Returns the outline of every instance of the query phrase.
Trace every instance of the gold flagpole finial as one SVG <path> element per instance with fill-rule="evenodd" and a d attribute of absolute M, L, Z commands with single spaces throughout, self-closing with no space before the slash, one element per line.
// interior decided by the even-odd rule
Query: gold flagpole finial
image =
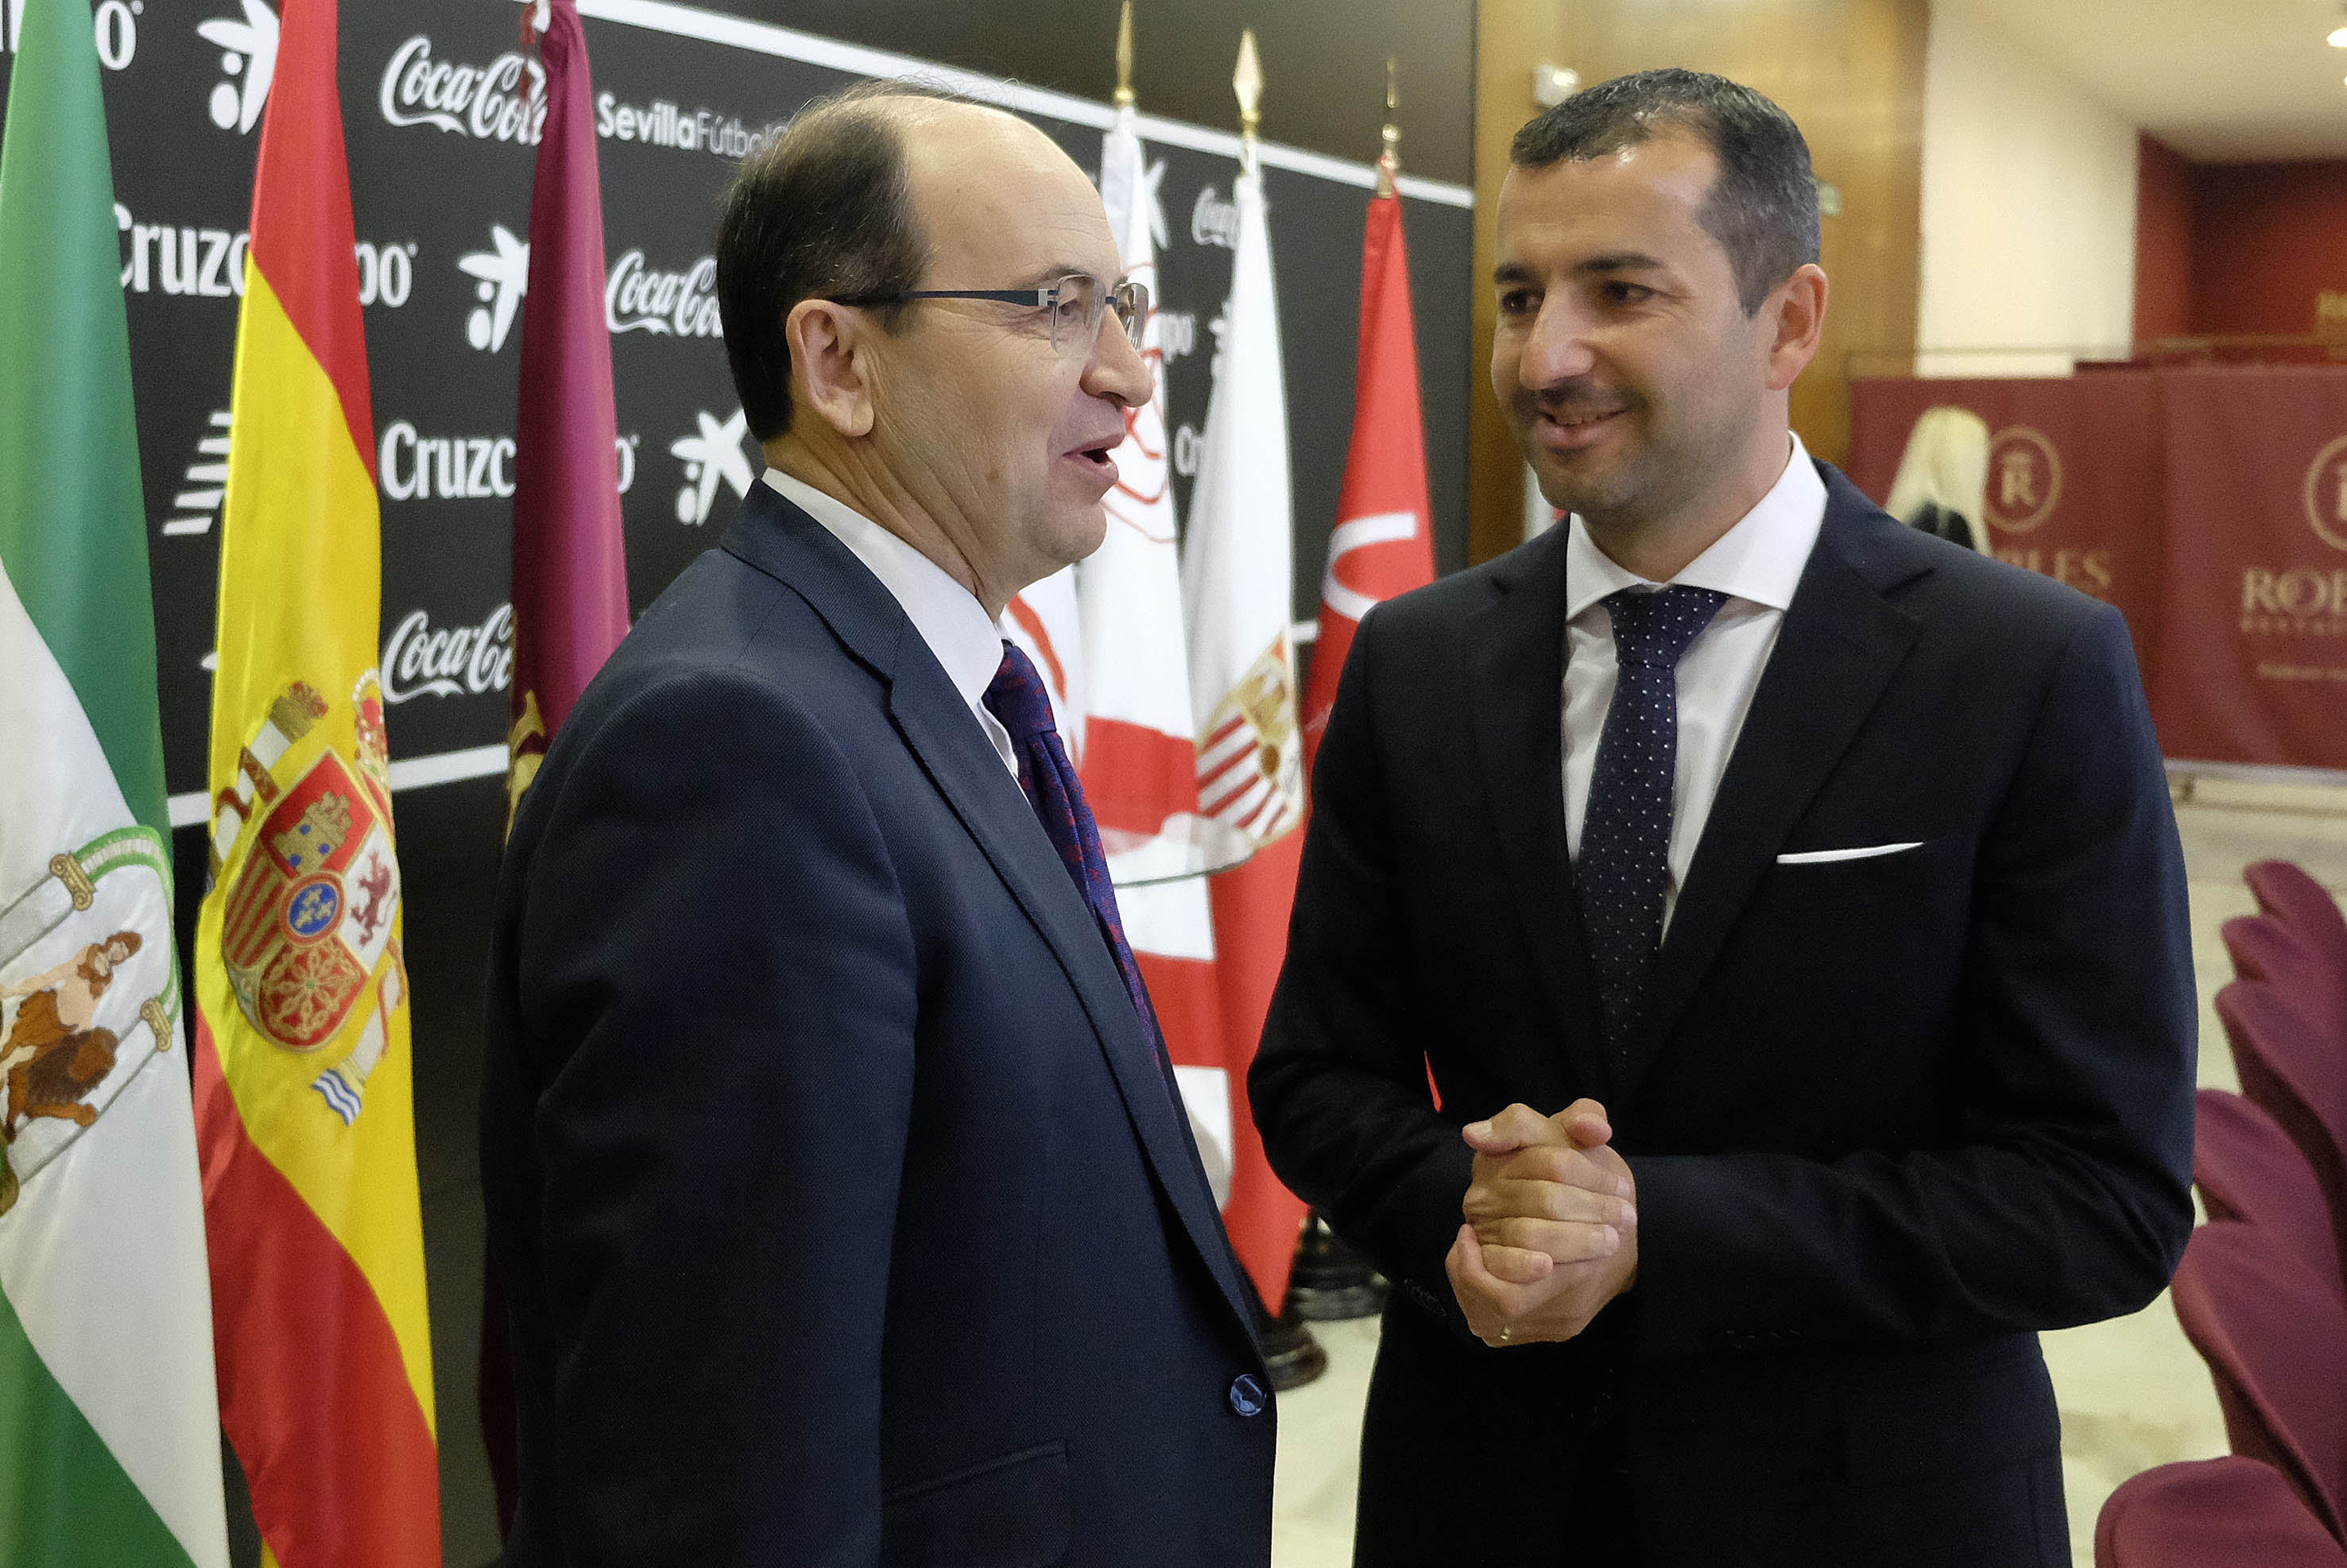
<path fill-rule="evenodd" d="M 1135 105 L 1136 97 L 1132 87 L 1132 74 L 1133 59 L 1132 0 L 1122 1 L 1116 48 L 1116 61 L 1118 82 L 1113 103 L 1120 108 L 1131 108 Z"/>
<path fill-rule="evenodd" d="M 1388 78 L 1386 100 L 1386 118 L 1382 128 L 1382 151 L 1378 162 L 1377 195 L 1382 197 L 1394 195 L 1399 169 L 1398 149 L 1401 135 L 1395 118 L 1398 106 L 1398 58 L 1389 55 L 1388 62 Z"/>
<path fill-rule="evenodd" d="M 1243 137 L 1251 139 L 1255 137 L 1260 118 L 1259 106 L 1263 81 L 1253 28 L 1244 29 L 1233 85 L 1239 105 Z"/>

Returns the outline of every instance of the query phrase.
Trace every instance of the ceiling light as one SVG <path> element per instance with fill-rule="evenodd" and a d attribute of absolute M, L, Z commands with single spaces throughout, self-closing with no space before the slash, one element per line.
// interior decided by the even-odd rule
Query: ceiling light
<path fill-rule="evenodd" d="M 2331 46 L 2338 48 L 2347 48 L 2347 26 L 2333 29 L 2328 36 L 2327 40 Z"/>

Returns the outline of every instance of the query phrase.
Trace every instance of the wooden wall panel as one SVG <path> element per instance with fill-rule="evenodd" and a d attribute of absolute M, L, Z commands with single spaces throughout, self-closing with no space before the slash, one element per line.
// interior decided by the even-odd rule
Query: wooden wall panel
<path fill-rule="evenodd" d="M 1480 0 L 1477 123 L 1477 353 L 1487 364 L 1494 307 L 1489 284 L 1491 223 L 1512 132 L 1532 115 L 1531 73 L 1543 60 L 1571 67 L 1589 85 L 1635 70 L 1675 65 L 1724 75 L 1768 95 L 1801 125 L 1819 179 L 1838 189 L 1840 211 L 1822 220 L 1821 260 L 1831 284 L 1824 344 L 1792 394 L 1792 423 L 1814 455 L 1838 463 L 1848 449 L 1850 414 L 1847 355 L 1914 342 L 1919 294 L 1922 95 L 1929 21 L 1927 0 Z M 1521 461 L 1490 396 L 1479 398 L 1471 450 L 1471 537 L 1474 559 L 1489 559 L 1521 538 Z M 1870 352 L 1868 374 L 1901 374 L 1907 367 Z"/>

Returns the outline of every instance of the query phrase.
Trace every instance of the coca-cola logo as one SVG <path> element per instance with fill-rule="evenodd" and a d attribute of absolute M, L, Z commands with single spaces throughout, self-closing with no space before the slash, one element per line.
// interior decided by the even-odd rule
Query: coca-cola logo
<path fill-rule="evenodd" d="M 613 263 L 608 276 L 605 302 L 608 330 L 614 333 L 639 331 L 682 337 L 722 337 L 720 313 L 714 292 L 714 260 L 704 255 L 683 272 L 650 270 L 642 250 L 630 250 Z"/>
<path fill-rule="evenodd" d="M 434 629 L 425 610 L 413 610 L 395 625 L 383 649 L 381 663 L 384 701 L 395 704 L 424 695 L 442 696 L 477 695 L 509 688 L 513 659 L 513 620 L 510 604 L 500 604 L 479 625 Z"/>
<path fill-rule="evenodd" d="M 419 34 L 406 40 L 394 54 L 382 77 L 378 102 L 384 120 L 395 127 L 425 125 L 479 139 L 535 145 L 539 140 L 547 110 L 543 67 L 517 52 L 503 53 L 485 67 L 433 59 L 430 37 Z"/>
<path fill-rule="evenodd" d="M 1235 249 L 1239 216 L 1235 200 L 1221 198 L 1212 185 L 1202 188 L 1194 206 L 1191 223 L 1191 233 L 1194 243 Z"/>

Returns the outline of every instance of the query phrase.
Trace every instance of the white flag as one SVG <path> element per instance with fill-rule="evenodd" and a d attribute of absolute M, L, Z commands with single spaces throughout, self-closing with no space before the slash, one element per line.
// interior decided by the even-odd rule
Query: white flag
<path fill-rule="evenodd" d="M 1293 589 L 1292 508 L 1284 382 L 1270 251 L 1260 171 L 1245 168 L 1234 189 L 1237 217 L 1232 292 L 1214 331 L 1219 342 L 1184 565 L 1184 594 L 1191 608 L 1190 683 L 1195 704 L 1201 814 L 1251 849 L 1289 832 L 1302 821 L 1304 782 L 1291 623 Z"/>
<path fill-rule="evenodd" d="M 1107 531 L 1102 548 L 1077 569 L 1078 603 L 1082 633 L 1084 753 L 1080 770 L 1114 879 L 1123 927 L 1156 1009 L 1206 1169 L 1219 1199 L 1228 1184 L 1234 1112 L 1215 990 L 1214 949 L 1197 813 L 1195 730 L 1188 671 L 1169 439 L 1161 378 L 1149 402 L 1126 413 L 1126 437 L 1114 455 L 1119 478 L 1106 498 Z M 1164 165 L 1148 166 L 1128 108 L 1103 138 L 1102 191 L 1127 276 L 1151 289 L 1153 307 L 1138 344 L 1154 379 L 1162 367 L 1154 251 L 1166 229 L 1157 190 Z"/>

